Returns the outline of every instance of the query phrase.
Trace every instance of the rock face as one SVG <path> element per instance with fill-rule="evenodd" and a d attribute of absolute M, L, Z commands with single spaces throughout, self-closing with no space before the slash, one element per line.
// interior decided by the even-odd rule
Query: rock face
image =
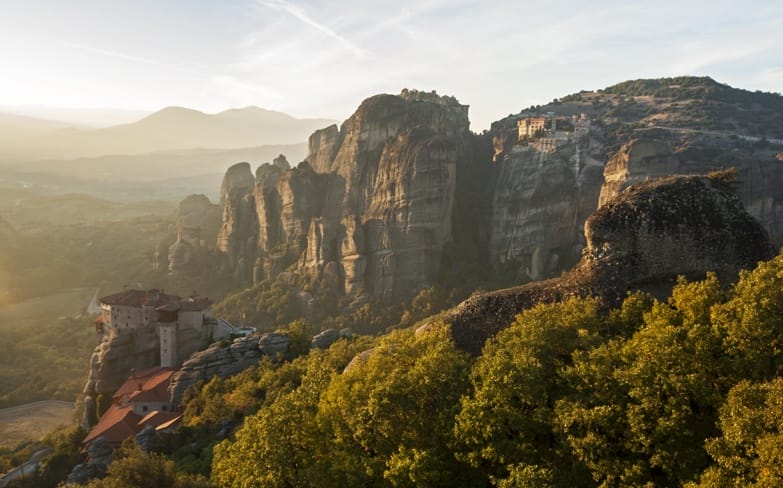
<path fill-rule="evenodd" d="M 193 354 L 172 377 L 169 389 L 172 405 L 180 405 L 184 392 L 197 381 L 209 381 L 213 376 L 229 377 L 258 362 L 261 358 L 258 348 L 258 338 L 250 336 L 236 339 L 229 345 L 222 346 L 218 343 L 213 344 L 205 350 Z"/>
<path fill-rule="evenodd" d="M 90 367 L 87 381 L 83 390 L 85 406 L 85 410 L 82 424 L 86 429 L 96 420 L 95 407 L 100 396 L 107 396 L 111 397 L 127 378 L 130 371 L 134 369 L 139 371 L 159 365 L 160 359 L 160 339 L 153 327 L 140 328 L 133 333 L 112 335 L 103 339 L 96 347 L 90 359 Z"/>
<path fill-rule="evenodd" d="M 247 368 L 257 364 L 262 358 L 266 357 L 273 361 L 279 361 L 285 358 L 288 353 L 291 339 L 287 333 L 281 332 L 264 333 L 261 337 L 253 336 L 242 337 L 234 339 L 230 344 L 222 345 L 218 343 L 213 344 L 205 350 L 193 354 L 172 377 L 169 388 L 170 400 L 173 405 L 179 405 L 185 392 L 198 381 L 208 381 L 215 376 L 226 378 L 236 374 Z M 329 329 L 318 334 L 312 338 L 312 347 L 325 349 L 337 340 L 343 338 L 349 339 L 352 335 L 350 329 Z"/>
<path fill-rule="evenodd" d="M 350 339 L 352 336 L 350 329 L 327 329 L 313 336 L 311 343 L 311 348 L 325 349 L 331 346 L 338 338 L 346 338 Z"/>
<path fill-rule="evenodd" d="M 616 305 L 629 289 L 641 289 L 660 294 L 668 293 L 677 275 L 699 278 L 709 271 L 717 271 L 725 277 L 735 275 L 739 270 L 752 268 L 758 261 L 771 258 L 775 253 L 764 227 L 746 212 L 740 200 L 733 194 L 717 188 L 705 177 L 690 176 L 664 178 L 632 186 L 615 199 L 609 201 L 585 222 L 586 247 L 582 259 L 572 271 L 563 277 L 475 296 L 462 303 L 448 314 L 445 321 L 452 323 L 453 336 L 459 346 L 475 354 L 479 353 L 486 339 L 508 325 L 521 310 L 540 302 L 549 302 L 572 296 L 598 296 L 609 306 Z"/>
<path fill-rule="evenodd" d="M 641 139 L 637 138 L 623 145 L 618 152 L 611 157 L 604 168 L 604 182 L 602 186 L 598 203 L 599 207 L 610 201 L 630 185 L 651 179 L 679 173 L 681 169 L 679 160 L 673 153 L 672 148 L 663 141 L 647 138 Z"/>
<path fill-rule="evenodd" d="M 92 479 L 99 478 L 105 476 L 108 466 L 111 461 L 113 448 L 106 443 L 103 437 L 98 437 L 90 443 L 87 449 L 88 462 L 76 465 L 67 478 L 67 483 L 86 484 Z"/>
<path fill-rule="evenodd" d="M 627 143 L 609 160 L 604 171 L 605 182 L 601 189 L 599 207 L 631 185 L 652 178 L 674 174 L 698 174 L 731 166 L 737 169 L 738 193 L 749 213 L 762 223 L 767 230 L 774 245 L 778 247 L 783 245 L 783 201 L 779 190 L 783 184 L 783 168 L 770 152 L 747 145 L 738 144 L 731 139 L 717 140 L 693 136 L 686 140 L 672 140 L 671 135 L 659 132 L 651 137 L 633 139 Z"/>
<path fill-rule="evenodd" d="M 404 92 L 400 96 L 380 95 L 365 100 L 354 114 L 339 129 L 333 125 L 310 136 L 308 158 L 291 170 L 284 159 L 259 167 L 254 179 L 247 164 L 234 165 L 226 174 L 221 192 L 224 219 L 217 245 L 234 277 L 248 283 L 275 277 L 291 266 L 317 286 L 324 280 L 337 282 L 338 288 L 349 293 L 365 292 L 382 300 L 389 300 L 409 295 L 434 283 L 444 243 L 451 238 L 451 219 L 458 162 L 464 157 L 469 125 L 466 106 L 460 105 L 453 98 L 415 92 Z"/>
<path fill-rule="evenodd" d="M 221 226 L 221 212 L 219 206 L 211 203 L 205 195 L 190 195 L 179 203 L 177 209 L 177 239 L 168 250 L 168 269 L 173 274 L 183 274 L 198 268 L 203 265 L 206 255 L 216 242 L 218 231 Z"/>
<path fill-rule="evenodd" d="M 566 135 L 552 148 L 544 148 L 534 142 L 522 145 L 516 143 L 517 131 L 506 128 L 497 131 L 494 137 L 495 161 L 492 167 L 491 208 L 488 249 L 490 262 L 495 272 L 507 266 L 518 280 L 535 281 L 558 274 L 576 263 L 585 244 L 582 230 L 586 218 L 594 211 L 603 180 L 603 145 L 596 128 Z"/>
<path fill-rule="evenodd" d="M 222 208 L 222 224 L 218 233 L 216 247 L 224 257 L 224 268 L 230 270 L 237 281 L 242 282 L 250 281 L 253 263 L 250 259 L 257 239 L 257 221 L 253 196 L 255 180 L 249 163 L 237 163 L 229 168 L 223 179 L 220 192 L 220 204 Z"/>

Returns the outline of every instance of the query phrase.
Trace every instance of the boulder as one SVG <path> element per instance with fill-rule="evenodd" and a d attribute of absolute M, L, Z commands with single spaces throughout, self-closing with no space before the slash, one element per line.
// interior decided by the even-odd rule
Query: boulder
<path fill-rule="evenodd" d="M 262 335 L 258 342 L 258 349 L 261 354 L 272 358 L 276 358 L 287 353 L 290 340 L 289 336 L 284 333 L 276 333 L 269 333 Z"/>
<path fill-rule="evenodd" d="M 563 277 L 473 296 L 445 314 L 444 322 L 452 324 L 452 333 L 458 346 L 474 354 L 479 354 L 486 339 L 509 325 L 519 312 L 536 304 L 556 301 L 572 296 L 594 296 L 599 298 L 606 308 L 618 305 L 629 290 L 641 289 L 663 297 L 668 295 L 679 274 L 693 279 L 702 278 L 707 272 L 714 271 L 725 281 L 733 280 L 741 269 L 752 269 L 758 261 L 772 258 L 774 251 L 765 228 L 747 212 L 737 196 L 718 185 L 714 186 L 709 178 L 697 176 L 682 176 L 658 179 L 633 186 L 600 208 L 585 223 L 586 248 L 580 262 Z"/>
<path fill-rule="evenodd" d="M 326 329 L 313 337 L 311 341 L 311 348 L 326 349 L 330 346 L 340 337 L 340 332 L 336 329 Z"/>

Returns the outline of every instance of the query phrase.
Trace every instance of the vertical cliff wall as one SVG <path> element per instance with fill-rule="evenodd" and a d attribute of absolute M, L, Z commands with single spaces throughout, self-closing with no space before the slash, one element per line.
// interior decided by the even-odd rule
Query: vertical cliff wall
<path fill-rule="evenodd" d="M 517 141 L 516 131 L 498 130 L 493 137 L 494 157 L 490 192 L 492 204 L 488 246 L 489 261 L 496 272 L 505 268 L 520 280 L 538 280 L 558 274 L 576 263 L 585 244 L 583 230 L 585 219 L 594 211 L 603 180 L 603 155 L 604 147 L 599 134 L 589 131 L 569 135 L 550 148 L 543 148 L 534 142 L 521 144 Z"/>
<path fill-rule="evenodd" d="M 254 179 L 248 164 L 235 165 L 227 172 L 221 191 L 223 225 L 219 234 L 217 248 L 224 256 L 225 267 L 239 280 L 248 283 L 273 278 L 288 269 L 293 269 L 317 286 L 327 269 L 338 272 L 341 290 L 350 293 L 364 293 L 385 300 L 407 296 L 435 283 L 444 245 L 451 237 L 451 224 L 458 161 L 464 160 L 469 133 L 468 107 L 458 104 L 453 98 L 415 92 L 404 92 L 401 96 L 381 95 L 366 99 L 353 115 L 338 128 L 333 125 L 310 136 L 308 158 L 293 169 L 281 160 L 258 167 Z"/>
<path fill-rule="evenodd" d="M 778 189 L 783 188 L 783 166 L 774 156 L 774 151 L 768 148 L 729 138 L 714 138 L 691 134 L 686 137 L 676 133 L 657 131 L 645 137 L 637 137 L 627 142 L 609 159 L 604 170 L 604 183 L 600 191 L 599 207 L 620 194 L 631 185 L 658 177 L 676 174 L 698 174 L 734 167 L 737 172 L 736 187 L 735 191 L 750 214 L 763 224 L 775 246 L 783 246 L 783 199 Z"/>

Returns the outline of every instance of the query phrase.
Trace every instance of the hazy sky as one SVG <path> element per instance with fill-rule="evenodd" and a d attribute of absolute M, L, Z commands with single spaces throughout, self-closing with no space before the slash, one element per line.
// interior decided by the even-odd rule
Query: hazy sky
<path fill-rule="evenodd" d="M 303 116 L 348 117 L 362 99 L 379 92 L 398 93 L 404 86 L 453 95 L 471 107 L 472 128 L 479 131 L 503 115 L 583 89 L 597 89 L 626 79 L 681 75 L 709 75 L 722 82 L 753 90 L 783 92 L 783 1 L 725 1 L 505 0 L 485 1 L 263 0 L 0 0 L 0 105 L 38 105 L 156 110 L 167 105 L 181 105 L 212 112 L 231 107 L 255 105 Z"/>

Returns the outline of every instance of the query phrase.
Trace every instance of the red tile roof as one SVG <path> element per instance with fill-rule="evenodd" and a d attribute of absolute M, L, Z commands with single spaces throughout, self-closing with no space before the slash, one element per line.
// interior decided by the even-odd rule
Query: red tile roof
<path fill-rule="evenodd" d="M 136 426 L 141 418 L 133 412 L 132 406 L 121 407 L 117 405 L 111 405 L 101 417 L 98 422 L 90 431 L 83 441 L 83 444 L 88 444 L 98 437 L 103 436 L 106 442 L 110 444 L 119 444 L 127 438 L 137 433 Z"/>
<path fill-rule="evenodd" d="M 102 304 L 139 307 L 144 305 L 157 306 L 182 300 L 182 297 L 166 294 L 157 289 L 147 290 L 128 289 L 121 292 L 106 296 L 99 299 Z"/>
<path fill-rule="evenodd" d="M 170 379 L 175 371 L 169 368 L 155 367 L 131 375 L 112 397 L 115 403 L 111 405 L 84 439 L 83 443 L 88 444 L 97 437 L 103 436 L 108 444 L 119 444 L 125 439 L 135 434 L 151 422 L 157 428 L 162 424 L 173 425 L 173 420 L 180 415 L 174 412 L 158 412 L 159 417 L 148 418 L 151 414 L 142 418 L 133 412 L 133 404 L 137 402 L 154 402 L 167 403 L 169 398 L 168 389 Z M 123 404 L 119 403 L 127 396 L 128 402 Z"/>
<path fill-rule="evenodd" d="M 175 371 L 171 368 L 155 367 L 139 372 L 133 373 L 118 390 L 114 393 L 113 398 L 115 401 L 129 395 L 129 401 L 165 401 L 169 398 L 167 391 L 170 379 Z M 146 395 L 139 399 L 142 393 Z"/>
<path fill-rule="evenodd" d="M 156 410 L 149 413 L 138 422 L 137 426 L 139 431 L 151 425 L 157 430 L 164 425 L 168 426 L 182 418 L 182 414 L 177 412 L 163 411 Z"/>
<path fill-rule="evenodd" d="M 163 431 L 181 422 L 183 417 L 182 415 L 178 415 L 178 416 L 166 422 L 162 423 L 156 427 L 157 432 L 158 431 Z"/>

